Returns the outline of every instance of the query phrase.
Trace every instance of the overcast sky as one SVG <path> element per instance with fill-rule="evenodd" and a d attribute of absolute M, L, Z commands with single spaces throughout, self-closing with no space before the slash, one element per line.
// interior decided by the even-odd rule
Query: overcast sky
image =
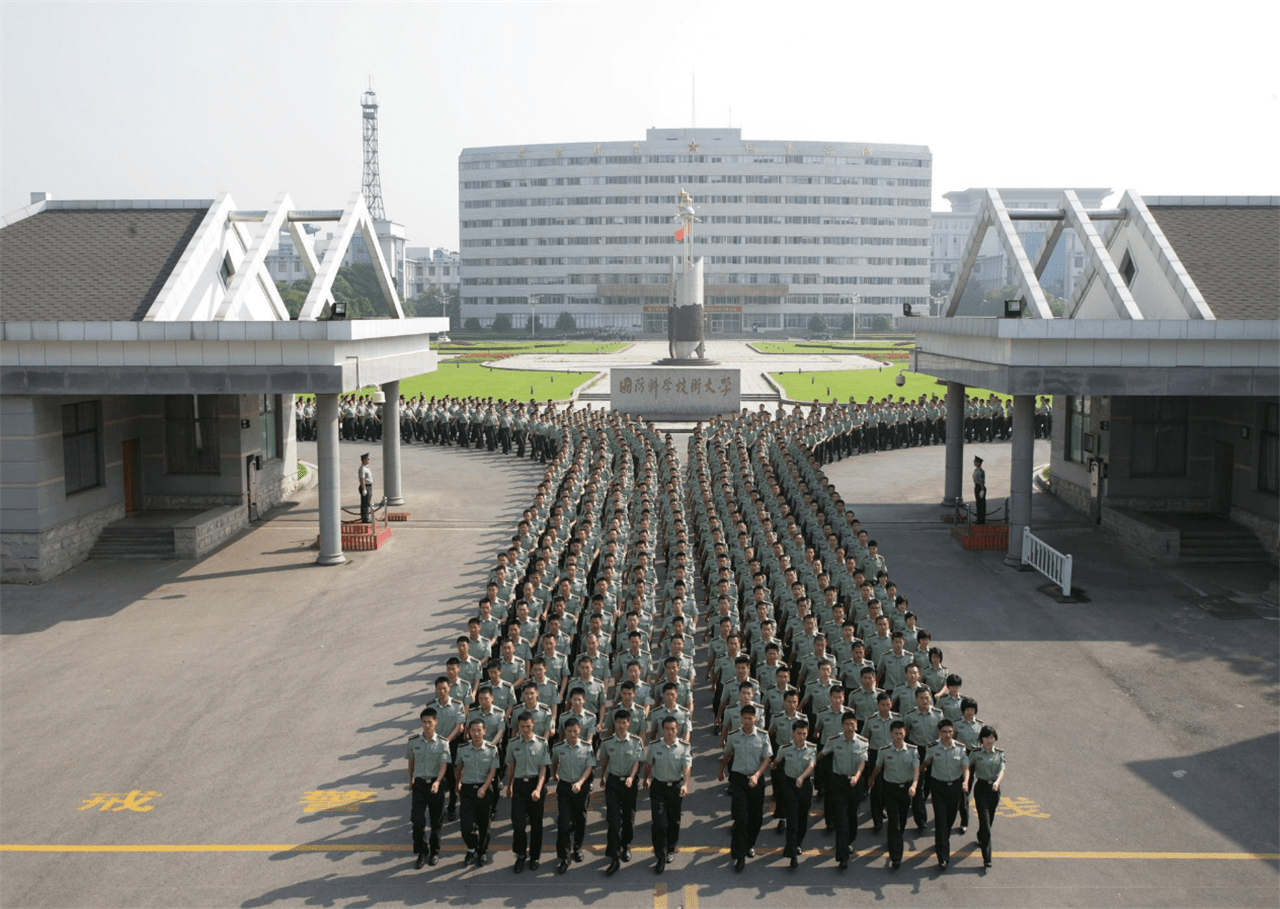
<path fill-rule="evenodd" d="M 696 126 L 740 126 L 745 140 L 928 144 L 933 153 L 934 210 L 945 210 L 942 193 L 972 186 L 1082 186 L 1136 189 L 1147 194 L 1280 194 L 1280 68 L 1275 47 L 1280 4 L 1256 0 L 1174 5 L 1148 2 L 977 3 L 627 2 L 316 3 L 5 3 L 1 4 L 2 211 L 19 209 L 36 189 L 61 198 L 211 198 L 224 189 L 244 208 L 263 208 L 283 189 L 302 207 L 339 208 L 361 185 L 360 96 L 371 80 L 379 101 L 382 188 L 388 217 L 405 224 L 412 245 L 458 247 L 457 156 L 465 146 L 643 140 L 646 127 L 689 127 L 694 115 L 690 80 L 696 75 Z"/>

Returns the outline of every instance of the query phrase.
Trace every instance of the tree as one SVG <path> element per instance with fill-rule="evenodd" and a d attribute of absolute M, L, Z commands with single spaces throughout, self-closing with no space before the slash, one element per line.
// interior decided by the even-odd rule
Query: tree
<path fill-rule="evenodd" d="M 872 331 L 885 332 L 891 331 L 893 327 L 892 322 L 889 316 L 882 314 L 876 314 L 872 320 Z"/>
<path fill-rule="evenodd" d="M 499 333 L 510 332 L 512 325 L 510 316 L 504 313 L 500 313 L 494 319 L 491 328 L 494 332 Z"/>
<path fill-rule="evenodd" d="M 421 317 L 441 317 L 446 315 L 446 301 L 443 293 L 438 286 L 432 285 L 418 298 L 411 304 L 412 314 Z"/>
<path fill-rule="evenodd" d="M 472 317 L 467 319 L 466 319 L 463 325 L 464 330 L 471 332 L 477 332 L 480 330 L 480 326 L 478 318 Z"/>
<path fill-rule="evenodd" d="M 301 312 L 312 283 L 310 279 L 304 279 L 292 283 L 282 282 L 276 282 L 277 289 L 291 320 L 297 320 Z"/>
<path fill-rule="evenodd" d="M 840 328 L 842 332 L 852 332 L 854 328 L 854 317 L 852 313 L 847 313 L 842 316 Z"/>
<path fill-rule="evenodd" d="M 809 320 L 808 326 L 811 333 L 822 333 L 828 331 L 828 325 L 824 316 L 819 313 L 815 313 Z"/>
<path fill-rule="evenodd" d="M 562 311 L 559 315 L 556 322 L 555 327 L 558 331 L 567 332 L 576 330 L 576 320 L 572 314 L 567 311 Z"/>
<path fill-rule="evenodd" d="M 446 313 L 450 319 L 451 328 L 455 330 L 462 324 L 461 312 L 460 293 L 458 289 L 454 288 L 449 290 L 445 295 L 446 299 Z"/>

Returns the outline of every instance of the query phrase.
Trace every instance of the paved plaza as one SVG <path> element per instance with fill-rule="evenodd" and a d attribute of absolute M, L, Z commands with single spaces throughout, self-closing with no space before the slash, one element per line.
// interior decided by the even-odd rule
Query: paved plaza
<path fill-rule="evenodd" d="M 942 447 L 864 455 L 827 466 L 828 476 L 880 543 L 893 575 L 987 720 L 998 727 L 1009 762 L 1004 805 L 994 827 L 995 866 L 984 873 L 973 836 L 952 837 L 953 869 L 938 873 L 931 834 L 910 837 L 902 869 L 887 870 L 884 839 L 864 820 L 849 870 L 835 870 L 832 837 L 811 831 L 799 871 L 789 872 L 772 825 L 761 834 L 762 854 L 737 875 L 728 861 L 730 800 L 715 779 L 717 765 L 705 689 L 699 691 L 693 778 L 679 854 L 663 876 L 653 874 L 647 798 L 641 795 L 633 862 L 605 878 L 603 795 L 593 796 L 586 861 L 558 877 L 547 845 L 540 871 L 512 875 L 509 808 L 505 798 L 494 828 L 493 864 L 464 870 L 457 823 L 446 825 L 441 865 L 414 871 L 403 746 L 483 587 L 484 577 L 542 476 L 538 465 L 499 454 L 413 444 L 403 449 L 404 490 L 411 516 L 381 551 L 349 553 L 345 566 L 316 567 L 317 492 L 309 489 L 204 561 L 91 561 L 42 586 L 0 588 L 0 907 L 245 907 L 424 905 L 715 907 L 799 905 L 834 898 L 853 904 L 1022 907 L 1095 906 L 1275 907 L 1280 883 L 1280 698 L 1277 613 L 1261 596 L 1277 573 L 1269 564 L 1157 567 L 1118 548 L 1111 537 L 1040 491 L 1033 496 L 1033 526 L 1055 546 L 1074 555 L 1081 602 L 1060 603 L 1040 575 L 1007 568 L 1001 552 L 965 552 L 942 521 Z M 1008 494 L 1009 444 L 982 445 L 993 500 Z M 358 454 L 369 449 L 381 478 L 381 446 L 343 442 L 344 505 L 353 506 Z M 1048 462 L 1047 442 L 1037 442 L 1036 463 Z M 315 463 L 314 445 L 303 443 L 300 458 Z"/>

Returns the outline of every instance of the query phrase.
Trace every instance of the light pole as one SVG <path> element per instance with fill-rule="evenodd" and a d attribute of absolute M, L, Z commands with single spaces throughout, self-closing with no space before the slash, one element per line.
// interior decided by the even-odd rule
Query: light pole
<path fill-rule="evenodd" d="M 851 335 L 851 341 L 856 342 L 857 322 L 857 305 L 860 299 L 860 295 L 855 294 L 848 297 L 852 306 Z"/>
<path fill-rule="evenodd" d="M 538 298 L 537 295 L 529 294 L 531 336 L 536 338 L 536 333 L 537 321 L 535 305 Z"/>

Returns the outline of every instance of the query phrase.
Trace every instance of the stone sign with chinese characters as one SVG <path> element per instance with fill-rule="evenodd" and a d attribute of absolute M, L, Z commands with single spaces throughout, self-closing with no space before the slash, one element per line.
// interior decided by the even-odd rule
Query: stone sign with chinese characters
<path fill-rule="evenodd" d="M 611 369 L 610 390 L 610 407 L 615 411 L 656 419 L 693 421 L 707 419 L 718 414 L 735 413 L 740 409 L 741 391 L 740 370 L 735 368 L 707 367 L 654 366 L 650 367 L 615 367 Z"/>

